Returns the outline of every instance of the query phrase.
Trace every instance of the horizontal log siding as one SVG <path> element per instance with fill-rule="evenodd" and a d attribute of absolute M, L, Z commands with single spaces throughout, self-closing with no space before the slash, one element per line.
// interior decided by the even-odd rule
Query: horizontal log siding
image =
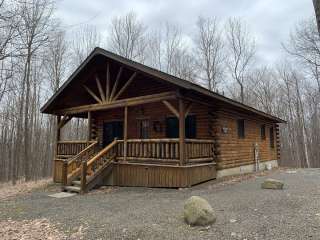
<path fill-rule="evenodd" d="M 238 139 L 237 124 L 237 118 L 235 115 L 221 114 L 220 112 L 217 122 L 219 130 L 218 132 L 220 155 L 218 159 L 218 169 L 224 169 L 229 168 L 238 167 L 242 165 L 255 164 L 254 155 L 254 144 L 258 142 L 259 150 L 260 162 L 272 160 L 276 160 L 277 156 L 276 141 L 275 143 L 275 147 L 271 149 L 270 142 L 270 134 L 269 129 L 273 126 L 275 131 L 275 125 L 260 120 L 256 120 L 249 117 L 245 118 L 245 139 Z M 262 124 L 266 124 L 266 138 L 262 141 L 260 134 L 260 127 Z M 228 128 L 228 133 L 222 133 L 222 128 L 224 127 Z M 276 136 L 275 132 L 273 136 Z"/>
<path fill-rule="evenodd" d="M 138 121 L 141 119 L 148 119 L 150 124 L 149 129 L 149 138 L 166 138 L 166 117 L 170 117 L 174 115 L 161 101 L 156 103 L 151 103 L 133 107 L 128 107 L 128 139 L 134 139 L 139 138 L 138 131 Z M 197 127 L 197 138 L 204 139 L 210 139 L 210 136 L 208 126 L 208 110 L 205 106 L 198 104 L 194 103 L 189 113 L 190 114 L 196 115 Z M 118 120 L 123 121 L 124 113 L 124 109 L 113 109 L 113 110 L 97 112 L 93 113 L 93 117 L 96 123 L 98 140 L 101 144 L 103 135 L 103 123 L 105 122 Z M 156 132 L 153 128 L 153 121 L 160 121 L 162 130 L 160 132 Z M 170 101 L 175 107 L 176 107 L 175 101 Z"/>

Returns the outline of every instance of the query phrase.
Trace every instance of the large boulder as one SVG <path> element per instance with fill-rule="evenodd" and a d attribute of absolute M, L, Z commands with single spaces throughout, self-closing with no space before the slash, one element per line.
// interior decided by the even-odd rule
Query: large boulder
<path fill-rule="evenodd" d="M 208 202 L 204 199 L 198 196 L 192 196 L 185 202 L 184 207 L 184 218 L 187 223 L 191 225 L 199 226 L 203 226 L 208 225 L 215 222 L 216 218 L 214 211 Z"/>
<path fill-rule="evenodd" d="M 266 179 L 261 185 L 262 188 L 265 189 L 281 189 L 279 190 L 283 189 L 284 183 L 278 180 L 272 179 Z"/>

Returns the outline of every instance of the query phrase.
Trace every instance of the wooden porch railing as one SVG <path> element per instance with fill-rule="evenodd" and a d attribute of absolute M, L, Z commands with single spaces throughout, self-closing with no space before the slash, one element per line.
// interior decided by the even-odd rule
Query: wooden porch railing
<path fill-rule="evenodd" d="M 59 141 L 57 144 L 57 150 L 56 155 L 60 156 L 64 156 L 67 158 L 76 155 L 86 148 L 88 146 L 94 142 L 92 141 Z"/>
<path fill-rule="evenodd" d="M 213 162 L 214 152 L 214 140 L 198 139 L 186 139 L 185 142 L 185 152 L 186 162 L 189 163 Z"/>
<path fill-rule="evenodd" d="M 179 163 L 179 139 L 127 139 L 127 152 L 126 161 L 151 161 L 155 163 L 159 162 L 174 163 Z M 122 140 L 119 144 L 117 157 L 120 159 L 124 159 L 124 143 Z"/>
<path fill-rule="evenodd" d="M 73 180 L 77 177 L 80 176 L 80 171 L 81 163 L 90 159 L 98 152 L 98 143 L 97 141 L 93 141 L 87 144 L 91 144 L 89 145 L 78 153 L 78 154 L 68 159 L 63 162 L 62 181 L 63 185 L 65 186 L 69 184 Z"/>
<path fill-rule="evenodd" d="M 86 192 L 86 191 L 91 189 L 96 184 L 95 180 L 100 177 L 100 173 L 112 164 L 112 161 L 116 159 L 116 150 L 115 152 L 116 147 L 119 142 L 120 141 L 115 139 L 115 140 L 99 152 L 93 157 L 88 161 L 83 161 L 81 165 L 81 192 Z"/>
<path fill-rule="evenodd" d="M 157 163 L 179 164 L 179 139 L 173 138 L 168 139 L 127 139 L 127 152 L 126 161 L 137 161 Z M 198 139 L 185 139 L 185 164 L 191 163 L 212 162 L 214 154 L 214 140 Z M 119 140 L 117 148 L 117 158 L 123 161 L 124 157 L 124 144 L 123 140 Z"/>

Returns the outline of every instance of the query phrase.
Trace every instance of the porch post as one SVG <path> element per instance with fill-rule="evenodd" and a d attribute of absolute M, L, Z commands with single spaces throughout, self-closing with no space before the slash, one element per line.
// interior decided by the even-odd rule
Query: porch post
<path fill-rule="evenodd" d="M 180 159 L 180 165 L 183 165 L 185 162 L 185 113 L 184 104 L 183 100 L 179 98 L 179 135 L 179 141 Z"/>
<path fill-rule="evenodd" d="M 59 126 L 61 121 L 61 117 L 59 114 L 57 117 L 56 132 L 56 151 L 55 155 L 57 155 L 58 151 L 58 142 L 60 141 L 61 137 L 61 128 Z"/>
<path fill-rule="evenodd" d="M 54 155 L 53 170 L 52 168 L 53 174 L 53 181 L 55 182 L 57 181 L 56 176 L 57 175 L 56 170 L 56 163 L 55 159 L 57 159 L 58 151 L 58 143 L 60 140 L 61 136 L 61 132 L 59 126 L 61 121 L 61 117 L 59 114 L 56 119 L 57 119 L 56 124 L 56 139 L 55 146 Z"/>
<path fill-rule="evenodd" d="M 91 132 L 92 118 L 91 113 L 92 112 L 88 111 L 88 130 L 87 139 L 88 137 L 87 141 L 90 141 L 92 139 Z"/>
<path fill-rule="evenodd" d="M 124 111 L 124 161 L 128 160 L 127 159 L 127 137 L 128 121 L 128 108 L 129 107 L 125 106 Z"/>

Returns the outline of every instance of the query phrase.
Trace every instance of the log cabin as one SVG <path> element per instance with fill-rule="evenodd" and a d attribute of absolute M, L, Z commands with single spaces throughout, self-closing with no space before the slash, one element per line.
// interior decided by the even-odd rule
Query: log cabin
<path fill-rule="evenodd" d="M 57 131 L 53 178 L 55 182 L 60 182 L 65 190 L 85 192 L 101 184 L 123 186 L 167 187 L 173 188 L 186 187 L 224 176 L 249 172 L 277 166 L 277 161 L 280 157 L 279 124 L 286 121 L 248 106 L 206 89 L 198 85 L 125 58 L 100 48 L 95 48 L 92 52 L 59 89 L 41 108 L 42 113 L 55 115 L 57 119 Z M 61 130 L 71 118 L 87 118 L 87 139 L 72 141 L 62 141 Z"/>

